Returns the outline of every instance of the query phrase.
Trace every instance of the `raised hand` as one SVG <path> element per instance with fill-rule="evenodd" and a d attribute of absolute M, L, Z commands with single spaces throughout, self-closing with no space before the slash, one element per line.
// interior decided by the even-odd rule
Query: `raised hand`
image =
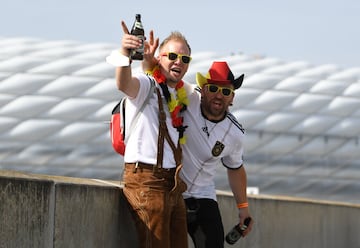
<path fill-rule="evenodd" d="M 145 41 L 144 46 L 144 58 L 142 62 L 142 67 L 145 72 L 149 70 L 151 70 L 157 65 L 158 61 L 155 57 L 155 52 L 159 45 L 159 38 L 154 39 L 154 33 L 152 29 L 149 33 L 149 41 Z"/>

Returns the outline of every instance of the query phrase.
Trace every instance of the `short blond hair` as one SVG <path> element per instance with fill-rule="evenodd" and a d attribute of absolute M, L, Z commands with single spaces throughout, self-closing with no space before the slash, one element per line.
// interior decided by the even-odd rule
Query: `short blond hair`
<path fill-rule="evenodd" d="M 189 51 L 191 55 L 191 48 L 187 40 L 183 34 L 178 31 L 172 31 L 170 35 L 163 40 L 159 47 L 159 50 L 161 50 L 163 46 L 169 42 L 169 41 L 174 40 L 181 41 L 185 43 L 189 50 Z"/>

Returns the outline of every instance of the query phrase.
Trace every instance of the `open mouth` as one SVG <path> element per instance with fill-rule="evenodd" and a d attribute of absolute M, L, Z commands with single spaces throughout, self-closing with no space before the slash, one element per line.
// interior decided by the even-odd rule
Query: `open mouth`
<path fill-rule="evenodd" d="M 177 75 L 180 75 L 181 74 L 181 70 L 177 68 L 174 68 L 170 70 L 171 72 Z"/>
<path fill-rule="evenodd" d="M 213 101 L 212 104 L 214 108 L 221 109 L 223 105 L 221 102 L 217 101 Z"/>

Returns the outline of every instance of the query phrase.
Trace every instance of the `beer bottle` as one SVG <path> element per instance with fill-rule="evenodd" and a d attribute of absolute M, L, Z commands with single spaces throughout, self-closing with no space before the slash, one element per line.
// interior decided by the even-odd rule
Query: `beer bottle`
<path fill-rule="evenodd" d="M 225 238 L 226 242 L 231 245 L 236 243 L 242 236 L 243 231 L 247 228 L 251 221 L 251 218 L 249 217 L 244 220 L 244 224 L 241 228 L 239 225 L 240 224 L 235 225 L 227 234 Z"/>
<path fill-rule="evenodd" d="M 144 41 L 145 39 L 143 26 L 141 20 L 141 16 L 140 14 L 136 14 L 135 22 L 134 23 L 131 30 L 131 34 L 136 36 L 140 39 L 141 39 L 142 44 L 139 48 L 131 50 L 130 52 L 130 56 L 132 60 L 143 60 L 144 48 Z"/>

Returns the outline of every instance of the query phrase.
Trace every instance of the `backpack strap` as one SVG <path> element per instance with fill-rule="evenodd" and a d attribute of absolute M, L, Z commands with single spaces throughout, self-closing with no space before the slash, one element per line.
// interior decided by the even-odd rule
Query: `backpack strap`
<path fill-rule="evenodd" d="M 125 140 L 124 138 L 125 145 L 128 140 L 140 116 L 148 102 L 151 96 L 154 91 L 155 86 L 155 82 L 154 79 L 148 76 L 151 85 L 150 88 L 149 92 L 147 96 L 137 113 L 132 122 L 130 126 L 128 135 L 126 137 L 124 134 Z M 124 115 L 124 116 L 122 116 L 121 116 L 124 121 L 124 127 L 125 125 L 125 117 L 124 119 L 125 113 L 125 111 L 124 110 Z M 120 102 L 124 102 L 123 105 L 124 105 L 124 109 L 125 110 L 125 98 L 124 100 Z M 121 105 L 120 107 L 120 112 L 121 110 Z M 124 130 L 124 133 L 125 135 L 125 131 Z M 125 128 L 123 129 L 125 130 Z"/>

